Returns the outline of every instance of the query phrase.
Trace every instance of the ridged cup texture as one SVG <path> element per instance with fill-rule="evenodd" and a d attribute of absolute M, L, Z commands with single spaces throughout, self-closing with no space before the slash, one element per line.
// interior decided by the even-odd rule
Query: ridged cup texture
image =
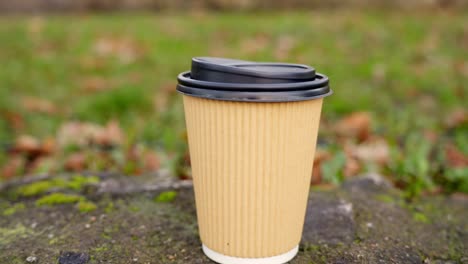
<path fill-rule="evenodd" d="M 199 232 L 203 244 L 214 251 L 225 255 L 243 258 L 259 258 L 275 256 L 289 251 L 299 244 L 302 232 L 311 176 L 322 103 L 322 99 L 295 102 L 261 103 L 212 100 L 184 95 L 183 97 L 195 194 Z"/>

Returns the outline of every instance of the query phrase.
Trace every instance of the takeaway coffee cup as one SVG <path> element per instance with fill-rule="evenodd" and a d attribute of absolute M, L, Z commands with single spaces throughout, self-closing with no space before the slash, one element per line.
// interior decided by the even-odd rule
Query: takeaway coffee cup
<path fill-rule="evenodd" d="M 194 185 L 199 231 L 204 253 L 215 262 L 230 264 L 264 264 L 285 263 L 297 254 L 303 227 L 323 97 L 331 94 L 327 76 L 315 72 L 314 68 L 305 65 L 281 63 L 263 63 L 217 58 L 198 57 L 192 59 L 191 71 L 179 74 L 177 90 L 183 94 L 183 98 Z"/>

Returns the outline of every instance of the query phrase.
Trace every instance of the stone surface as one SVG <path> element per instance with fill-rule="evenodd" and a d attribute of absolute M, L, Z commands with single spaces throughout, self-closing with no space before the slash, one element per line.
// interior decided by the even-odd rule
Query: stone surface
<path fill-rule="evenodd" d="M 58 259 L 59 264 L 87 264 L 90 259 L 89 255 L 87 253 L 69 252 L 65 252 L 60 255 L 59 260 Z"/>
<path fill-rule="evenodd" d="M 97 205 L 97 210 L 85 213 L 81 212 L 76 204 L 66 204 L 39 208 L 35 202 L 43 194 L 33 197 L 20 197 L 14 194 L 18 188 L 31 183 L 26 181 L 0 186 L 0 263 L 25 263 L 30 256 L 35 256 L 35 263 L 167 263 L 213 263 L 202 254 L 197 232 L 196 215 L 190 182 L 179 182 L 163 174 L 144 177 L 130 177 L 102 175 L 100 183 L 77 190 L 60 190 L 78 194 Z M 376 174 L 363 177 L 351 179 L 338 188 L 325 190 L 314 188 L 310 194 L 302 240 L 299 254 L 291 263 L 468 263 L 468 199 L 463 196 L 428 196 L 409 203 L 404 200 L 401 193 Z M 177 195 L 173 201 L 155 203 L 155 198 L 164 190 L 177 190 Z"/>

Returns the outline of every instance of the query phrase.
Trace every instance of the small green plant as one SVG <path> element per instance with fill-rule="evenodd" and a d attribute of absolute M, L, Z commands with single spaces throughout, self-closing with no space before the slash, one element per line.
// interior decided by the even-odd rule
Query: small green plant
<path fill-rule="evenodd" d="M 429 222 L 429 220 L 425 214 L 418 212 L 414 212 L 413 214 L 413 218 L 416 222 L 427 223 Z"/>
<path fill-rule="evenodd" d="M 177 192 L 173 191 L 167 191 L 160 193 L 154 200 L 157 202 L 171 202 L 176 198 L 177 194 Z"/>
<path fill-rule="evenodd" d="M 104 210 L 106 213 L 110 213 L 114 211 L 115 209 L 115 207 L 113 202 L 109 202 L 105 208 Z"/>
<path fill-rule="evenodd" d="M 330 183 L 334 184 L 338 184 L 342 182 L 344 178 L 343 171 L 346 161 L 346 157 L 345 153 L 341 152 L 338 152 L 333 158 L 325 162 L 322 166 L 323 179 L 327 182 Z"/>
<path fill-rule="evenodd" d="M 413 133 L 407 137 L 401 148 L 394 148 L 393 150 L 390 168 L 391 173 L 396 177 L 397 184 L 404 187 L 406 197 L 410 199 L 420 194 L 422 191 L 430 189 L 435 186 L 431 175 L 431 161 L 429 160 L 429 156 L 431 149 L 430 143 L 419 135 Z"/>
<path fill-rule="evenodd" d="M 444 178 L 439 181 L 439 183 L 444 187 L 447 192 L 459 192 L 468 193 L 468 167 L 466 167 L 450 168 L 450 167 L 445 169 L 442 176 Z"/>
<path fill-rule="evenodd" d="M 83 213 L 85 213 L 93 211 L 97 209 L 97 205 L 94 203 L 89 201 L 83 200 L 82 200 L 78 202 L 77 206 L 79 211 Z"/>

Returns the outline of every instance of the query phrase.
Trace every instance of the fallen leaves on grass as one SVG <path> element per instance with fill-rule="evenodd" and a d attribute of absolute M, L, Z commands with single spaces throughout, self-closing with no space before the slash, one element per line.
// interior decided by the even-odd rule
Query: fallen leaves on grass
<path fill-rule="evenodd" d="M 153 151 L 146 151 L 143 155 L 143 166 L 146 172 L 147 171 L 157 171 L 160 167 L 160 161 L 159 157 L 157 153 Z"/>
<path fill-rule="evenodd" d="M 458 150 L 456 146 L 452 144 L 448 144 L 445 148 L 445 156 L 447 161 L 449 165 L 456 168 L 461 167 L 468 167 L 468 156 L 463 153 L 459 150 Z"/>
<path fill-rule="evenodd" d="M 41 34 L 44 28 L 45 22 L 44 18 L 36 16 L 28 20 L 27 25 L 27 30 L 29 34 L 33 37 L 37 35 Z"/>
<path fill-rule="evenodd" d="M 466 109 L 462 108 L 458 108 L 454 110 L 446 117 L 445 121 L 447 128 L 454 128 L 459 126 L 463 124 L 467 124 L 468 122 L 468 113 Z"/>
<path fill-rule="evenodd" d="M 260 52 L 261 51 L 268 47 L 269 43 L 271 42 L 271 38 L 269 35 L 265 34 L 258 34 L 252 37 L 243 39 L 240 44 L 240 51 L 248 55 L 253 55 Z"/>
<path fill-rule="evenodd" d="M 118 122 L 114 120 L 107 122 L 106 126 L 102 126 L 94 123 L 73 121 L 64 123 L 59 129 L 57 137 L 59 145 L 63 147 L 68 145 L 83 146 L 95 144 L 95 145 L 108 146 L 121 145 L 124 138 L 124 135 Z"/>
<path fill-rule="evenodd" d="M 364 141 L 369 138 L 370 134 L 371 126 L 371 117 L 370 113 L 366 112 L 355 112 L 338 121 L 334 128 L 335 131 L 338 136 L 348 138 L 354 138 L 360 141 Z"/>
<path fill-rule="evenodd" d="M 321 149 L 317 149 L 316 153 L 314 158 L 312 175 L 311 182 L 312 185 L 318 184 L 322 182 L 322 163 L 327 160 L 331 158 L 331 154 L 327 151 Z"/>
<path fill-rule="evenodd" d="M 54 152 L 56 147 L 55 144 L 55 140 L 52 138 L 45 138 L 42 142 L 35 138 L 29 135 L 20 135 L 16 140 L 14 145 L 12 149 L 13 152 L 18 153 L 27 154 L 30 158 L 34 156 L 46 155 L 50 155 Z"/>
<path fill-rule="evenodd" d="M 85 154 L 82 152 L 77 152 L 79 153 L 74 153 L 69 156 L 66 160 L 64 166 L 65 169 L 71 171 L 81 171 L 85 169 L 86 167 L 86 154 Z"/>
<path fill-rule="evenodd" d="M 291 51 L 295 48 L 297 41 L 294 37 L 287 35 L 283 35 L 278 38 L 274 52 L 275 59 L 280 60 L 284 60 L 288 59 L 291 55 Z"/>
<path fill-rule="evenodd" d="M 323 149 L 318 149 L 315 156 L 311 184 L 315 185 L 325 182 L 334 183 L 341 182 L 342 178 L 346 178 L 355 176 L 362 172 L 364 168 L 375 168 L 375 165 L 382 166 L 386 165 L 390 159 L 390 148 L 387 142 L 382 138 L 374 137 L 360 143 L 352 143 L 348 141 L 344 143 L 342 151 L 338 152 L 333 155 L 328 151 Z"/>
<path fill-rule="evenodd" d="M 349 154 L 351 157 L 356 159 L 364 163 L 376 163 L 380 165 L 384 165 L 388 163 L 390 159 L 390 151 L 389 147 L 387 143 L 384 139 L 377 138 L 375 139 L 369 140 L 360 144 L 349 144 L 345 145 L 345 152 Z"/>
<path fill-rule="evenodd" d="M 173 170 L 175 174 L 179 179 L 184 180 L 192 179 L 192 174 L 190 164 L 191 166 L 191 161 L 189 152 L 188 151 L 181 155 L 174 157 L 172 157 L 174 163 L 173 167 L 174 166 Z"/>
<path fill-rule="evenodd" d="M 0 176 L 5 179 L 8 179 L 21 173 L 22 173 L 26 160 L 23 156 L 19 155 L 11 155 L 6 161 L 0 169 Z"/>
<path fill-rule="evenodd" d="M 134 62 L 134 61 L 145 52 L 142 46 L 134 40 L 128 37 L 103 36 L 97 39 L 94 45 L 94 50 L 97 55 L 105 57 L 111 57 L 109 56 L 117 57 L 121 62 L 126 64 Z"/>
<path fill-rule="evenodd" d="M 99 92 L 109 90 L 113 88 L 113 86 L 107 79 L 100 77 L 88 77 L 90 78 L 86 78 L 81 81 L 81 87 L 82 91 L 91 93 L 95 92 Z"/>
<path fill-rule="evenodd" d="M 0 108 L 0 117 L 4 118 L 10 127 L 14 129 L 15 130 L 20 130 L 24 128 L 25 126 L 25 124 L 23 116 L 19 113 L 15 111 L 7 110 L 3 110 L 3 112 Z"/>
<path fill-rule="evenodd" d="M 375 64 L 372 69 L 372 76 L 374 81 L 378 83 L 379 83 L 383 82 L 386 79 L 387 75 L 387 68 L 385 64 Z"/>
<path fill-rule="evenodd" d="M 171 97 L 176 94 L 176 84 L 171 82 L 160 86 L 158 91 L 153 98 L 153 104 L 157 112 L 162 112 L 166 111 Z"/>
<path fill-rule="evenodd" d="M 99 56 L 84 56 L 79 58 L 78 62 L 81 68 L 84 70 L 94 71 L 102 69 L 106 67 L 106 60 Z"/>
<path fill-rule="evenodd" d="M 28 111 L 34 112 L 38 112 L 48 114 L 56 114 L 58 110 L 56 106 L 50 101 L 42 98 L 32 97 L 25 97 L 21 99 L 21 104 L 24 109 Z"/>
<path fill-rule="evenodd" d="M 355 158 L 351 157 L 348 155 L 346 155 L 346 161 L 343 170 L 343 175 L 345 178 L 349 178 L 350 177 L 355 176 L 361 171 L 362 167 L 361 163 Z"/>
<path fill-rule="evenodd" d="M 20 135 L 16 140 L 14 147 L 14 151 L 19 152 L 27 153 L 31 153 L 40 151 L 40 145 L 39 141 L 35 138 L 31 136 L 27 135 Z"/>

